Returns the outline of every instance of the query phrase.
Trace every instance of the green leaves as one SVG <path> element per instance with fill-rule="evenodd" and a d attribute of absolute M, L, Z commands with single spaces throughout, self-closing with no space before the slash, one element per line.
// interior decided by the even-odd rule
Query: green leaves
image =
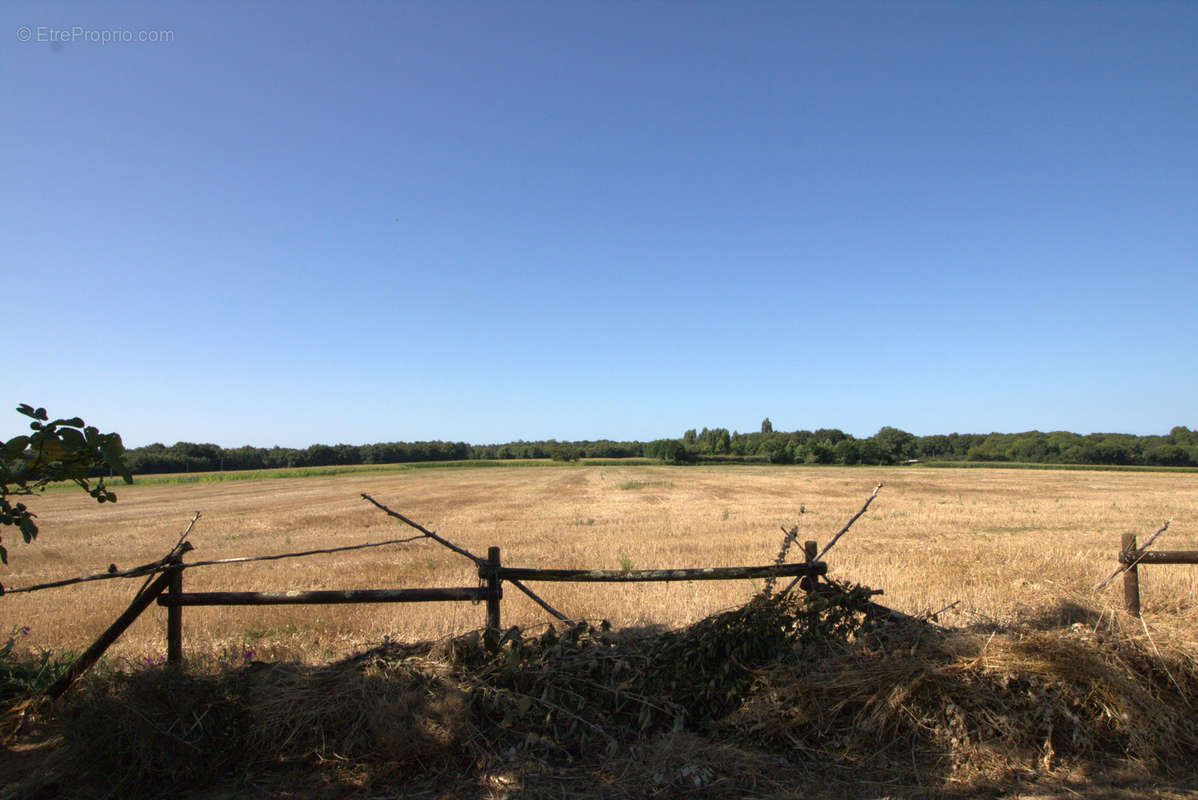
<path fill-rule="evenodd" d="M 102 433 L 95 426 L 88 426 L 78 417 L 50 420 L 46 409 L 21 403 L 17 408 L 18 413 L 31 418 L 32 434 L 17 436 L 0 444 L 0 524 L 17 526 L 26 544 L 36 538 L 38 530 L 34 515 L 21 503 L 11 504 L 7 498 L 11 495 L 28 495 L 39 491 L 52 482 L 73 481 L 99 503 L 116 502 L 116 495 L 106 488 L 102 475 L 106 472 L 119 474 L 126 483 L 132 483 L 132 477 L 123 459 L 126 451 L 117 433 Z M 7 551 L 0 547 L 0 560 L 7 564 Z"/>
<path fill-rule="evenodd" d="M 39 408 L 35 409 L 27 404 L 20 404 L 17 409 L 18 412 L 22 414 L 33 418 L 36 420 L 44 421 L 48 419 L 48 415 L 45 408 Z"/>
<path fill-rule="evenodd" d="M 25 543 L 31 543 L 38 533 L 38 527 L 31 521 L 32 514 L 20 517 L 17 523 Z"/>
<path fill-rule="evenodd" d="M 24 435 L 19 435 L 9 440 L 5 445 L 5 455 L 6 459 L 12 459 L 21 455 L 29 445 L 31 437 Z"/>
<path fill-rule="evenodd" d="M 66 428 L 60 432 L 60 443 L 64 451 L 71 453 L 75 452 L 86 447 L 87 443 L 82 433 L 72 428 Z"/>

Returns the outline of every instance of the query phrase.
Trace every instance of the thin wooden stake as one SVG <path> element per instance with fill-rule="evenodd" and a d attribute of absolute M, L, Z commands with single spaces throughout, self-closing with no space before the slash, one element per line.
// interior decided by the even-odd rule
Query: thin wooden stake
<path fill-rule="evenodd" d="M 1135 617 L 1141 616 L 1138 574 L 1138 565 L 1132 560 L 1123 573 L 1124 599 L 1126 612 Z M 1129 560 L 1133 559 L 1137 551 L 1136 536 L 1130 533 L 1124 533 L 1122 537 L 1122 551 L 1126 553 Z"/>

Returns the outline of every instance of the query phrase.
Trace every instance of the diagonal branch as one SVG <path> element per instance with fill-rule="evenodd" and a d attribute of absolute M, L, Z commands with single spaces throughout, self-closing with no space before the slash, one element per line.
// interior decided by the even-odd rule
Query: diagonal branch
<path fill-rule="evenodd" d="M 175 545 L 176 548 L 183 544 L 183 543 L 187 538 L 196 522 L 200 518 L 201 512 L 197 510 L 186 528 L 179 538 Z"/>
<path fill-rule="evenodd" d="M 159 562 L 164 565 L 170 563 L 177 564 L 181 562 L 182 555 L 194 549 L 190 542 L 185 542 L 195 524 L 201 516 L 201 512 L 197 510 L 194 514 L 188 525 L 175 544 Z M 139 590 L 139 594 L 147 589 L 153 577 L 152 572 L 145 580 Z M 109 571 L 114 571 L 114 564 Z"/>
<path fill-rule="evenodd" d="M 261 556 L 243 557 L 192 562 L 185 565 L 189 569 L 194 567 L 276 560 L 320 554 L 325 554 L 385 546 L 386 545 L 408 543 L 425 539 L 424 535 L 398 539 L 387 540 L 380 542 L 296 552 Z"/>
<path fill-rule="evenodd" d="M 1171 520 L 1166 520 L 1163 525 L 1159 528 L 1146 540 L 1144 544 L 1136 549 L 1136 556 L 1130 563 L 1122 564 L 1106 578 L 1094 587 L 1095 591 L 1101 590 L 1107 585 L 1116 577 L 1137 564 L 1149 548 L 1159 536 L 1162 533 L 1169 527 Z"/>
<path fill-rule="evenodd" d="M 163 572 L 147 587 L 138 593 L 131 604 L 98 639 L 73 662 L 66 671 L 45 690 L 46 697 L 57 698 L 67 691 L 75 680 L 92 666 L 107 649 L 168 586 L 171 579 L 170 572 Z"/>
<path fill-rule="evenodd" d="M 850 528 L 855 522 L 859 518 L 864 514 L 884 484 L 879 482 L 860 510 L 856 513 L 832 539 L 815 557 L 815 561 L 820 560 Z"/>
<path fill-rule="evenodd" d="M 102 573 L 12 589 L 6 589 L 4 593 L 29 592 L 104 579 L 140 577 L 144 575 L 150 576 L 167 566 L 173 557 L 180 555 L 193 549 L 190 544 L 181 540 L 166 557 L 158 561 L 121 571 Z M 345 551 L 379 547 L 388 545 L 408 543 L 425 539 L 424 535 L 371 543 L 272 555 L 233 558 L 191 562 L 183 565 L 187 570 L 195 567 L 275 560 L 321 554 L 327 554 Z"/>
<path fill-rule="evenodd" d="M 507 578 L 508 582 L 527 595 L 534 601 L 553 616 L 562 621 L 567 622 L 573 622 L 568 617 L 555 609 L 519 581 L 511 578 Z"/>
<path fill-rule="evenodd" d="M 814 562 L 819 561 L 836 543 L 865 512 L 884 484 L 879 482 L 860 510 L 856 513 L 816 556 L 810 561 Z M 796 576 L 779 594 L 779 596 L 785 595 L 797 584 L 801 581 L 804 576 Z"/>
<path fill-rule="evenodd" d="M 130 578 L 151 575 L 161 569 L 164 564 L 163 560 L 160 560 L 121 571 L 111 571 L 23 587 L 9 588 L 4 588 L 4 594 L 31 592 L 50 588 L 54 588 L 86 582 L 100 580 L 116 578 Z"/>
<path fill-rule="evenodd" d="M 376 506 L 387 514 L 416 529 L 425 536 L 453 551 L 470 559 L 480 566 L 488 564 L 486 560 L 479 557 L 439 536 L 401 514 L 380 503 L 367 494 L 362 493 L 361 497 Z"/>
<path fill-rule="evenodd" d="M 117 578 L 128 578 L 148 576 L 139 593 L 144 590 L 154 574 L 162 570 L 171 562 L 194 548 L 185 540 L 201 514 L 197 510 L 187 527 L 176 543 L 166 555 L 155 561 L 124 570 L 117 570 L 113 565 L 106 572 L 34 585 L 0 590 L 0 594 L 31 592 L 50 588 L 54 588 L 92 581 Z"/>

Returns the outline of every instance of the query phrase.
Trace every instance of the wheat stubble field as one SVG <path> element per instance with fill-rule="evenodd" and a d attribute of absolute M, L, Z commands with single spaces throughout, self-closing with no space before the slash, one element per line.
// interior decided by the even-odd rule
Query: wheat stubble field
<path fill-rule="evenodd" d="M 767 564 L 776 557 L 784 526 L 800 525 L 800 538 L 825 542 L 855 513 L 878 482 L 885 484 L 872 506 L 827 557 L 830 576 L 884 590 L 883 603 L 910 613 L 935 611 L 958 601 L 940 620 L 947 625 L 1030 622 L 1050 626 L 1070 623 L 1075 606 L 1116 610 L 1121 602 L 1118 582 L 1096 595 L 1090 588 L 1114 568 L 1120 532 L 1135 532 L 1142 540 L 1168 518 L 1173 522 L 1157 547 L 1198 550 L 1198 474 L 1042 470 L 725 466 L 681 467 L 612 465 L 425 469 L 386 474 L 118 487 L 119 503 L 100 507 L 79 492 L 53 491 L 32 500 L 43 532 L 33 546 L 13 545 L 2 583 L 11 587 L 143 563 L 162 556 L 198 509 L 189 561 L 270 554 L 396 538 L 414 533 L 360 499 L 362 491 L 476 554 L 498 544 L 507 565 L 566 568 L 651 568 Z M 430 639 L 481 627 L 484 609 L 467 603 L 184 609 L 185 656 L 202 657 L 326 661 L 384 639 Z M 477 576 L 468 561 L 430 542 L 308 558 L 191 570 L 186 575 L 186 591 L 384 588 L 476 585 Z M 566 614 L 626 626 L 678 626 L 742 602 L 761 586 L 744 581 L 655 584 L 541 584 L 533 588 Z M 30 627 L 29 648 L 85 647 L 126 607 L 139 581 L 113 580 L 0 598 L 0 625 Z M 1140 571 L 1145 616 L 1198 621 L 1198 569 L 1185 566 L 1153 566 Z M 155 605 L 110 650 L 112 659 L 138 662 L 164 654 L 165 611 Z M 545 623 L 545 613 L 511 589 L 503 602 L 504 625 Z"/>

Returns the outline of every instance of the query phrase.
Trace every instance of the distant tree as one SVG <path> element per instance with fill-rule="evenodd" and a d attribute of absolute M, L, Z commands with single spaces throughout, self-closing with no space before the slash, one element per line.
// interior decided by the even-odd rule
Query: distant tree
<path fill-rule="evenodd" d="M 118 497 L 104 485 L 103 470 L 117 474 L 127 483 L 132 483 L 132 478 L 123 460 L 124 448 L 119 435 L 115 433 L 102 433 L 79 418 L 49 420 L 46 410 L 21 404 L 16 411 L 34 420 L 30 424 L 33 434 L 16 436 L 4 443 L 0 460 L 0 524 L 17 527 L 26 543 L 31 542 L 38 534 L 35 516 L 23 503 L 10 501 L 10 496 L 31 495 L 42 490 L 51 482 L 72 481 L 100 503 L 115 502 Z M 7 550 L 0 544 L 0 562 L 7 564 Z M 89 479 L 97 472 L 97 482 L 93 486 Z"/>
<path fill-rule="evenodd" d="M 881 464 L 885 459 L 877 443 L 873 438 L 860 440 L 857 442 L 858 460 L 860 464 L 874 465 Z"/>
<path fill-rule="evenodd" d="M 1121 465 L 1130 464 L 1134 459 L 1134 455 L 1130 449 L 1124 442 L 1112 437 L 1107 437 L 1097 444 L 1098 463 Z"/>
<path fill-rule="evenodd" d="M 826 440 L 833 446 L 843 439 L 847 438 L 847 434 L 839 429 L 824 429 L 820 428 L 813 432 L 812 437 L 815 441 L 823 442 Z"/>
<path fill-rule="evenodd" d="M 1020 435 L 1011 442 L 1007 451 L 1014 460 L 1022 462 L 1046 462 L 1049 451 L 1046 437 L 1037 431 L 1028 433 Z"/>
<path fill-rule="evenodd" d="M 952 455 L 952 447 L 948 436 L 942 435 L 932 435 L 930 436 L 920 437 L 917 442 L 916 450 L 919 458 L 933 458 L 944 457 Z"/>
<path fill-rule="evenodd" d="M 767 417 L 761 422 L 761 433 L 768 434 L 773 432 L 773 428 L 771 420 Z"/>
<path fill-rule="evenodd" d="M 781 464 L 789 464 L 794 462 L 794 451 L 793 447 L 788 440 L 778 437 L 773 437 L 763 440 L 762 447 L 770 463 Z"/>
<path fill-rule="evenodd" d="M 846 438 L 836 443 L 833 449 L 836 462 L 841 464 L 850 465 L 856 464 L 859 459 L 859 453 L 856 440 Z"/>
<path fill-rule="evenodd" d="M 811 430 L 797 430 L 790 434 L 790 438 L 798 445 L 806 444 L 814 438 L 814 434 Z"/>
<path fill-rule="evenodd" d="M 959 459 L 966 458 L 969 449 L 974 446 L 981 443 L 985 439 L 985 435 L 975 434 L 960 434 L 955 432 L 948 435 L 948 437 L 952 457 Z"/>
<path fill-rule="evenodd" d="M 664 461 L 671 464 L 682 464 L 694 462 L 695 458 L 693 452 L 689 450 L 683 442 L 678 440 L 667 440 L 663 445 L 658 456 Z"/>
<path fill-rule="evenodd" d="M 303 466 L 327 466 L 336 463 L 337 452 L 331 447 L 323 444 L 315 444 L 308 447 L 304 453 Z"/>
<path fill-rule="evenodd" d="M 1186 466 L 1191 463 L 1189 453 L 1181 447 L 1173 444 L 1161 444 L 1151 449 L 1146 455 L 1147 461 L 1151 464 L 1166 466 Z"/>
<path fill-rule="evenodd" d="M 577 461 L 579 458 L 579 452 L 577 448 L 569 444 L 564 443 L 558 445 L 551 450 L 551 458 L 555 461 L 568 462 Z"/>
<path fill-rule="evenodd" d="M 1181 446 L 1192 445 L 1198 445 L 1198 431 L 1191 430 L 1185 426 L 1176 426 L 1171 429 L 1168 437 L 1169 443 Z"/>
<path fill-rule="evenodd" d="M 805 461 L 808 463 L 825 464 L 833 463 L 834 457 L 834 450 L 830 440 L 826 439 L 822 441 L 809 443 L 806 447 Z"/>
<path fill-rule="evenodd" d="M 894 463 L 913 457 L 915 437 L 908 432 L 889 426 L 885 426 L 878 431 L 873 438 L 882 454 L 884 460 L 890 463 Z"/>

